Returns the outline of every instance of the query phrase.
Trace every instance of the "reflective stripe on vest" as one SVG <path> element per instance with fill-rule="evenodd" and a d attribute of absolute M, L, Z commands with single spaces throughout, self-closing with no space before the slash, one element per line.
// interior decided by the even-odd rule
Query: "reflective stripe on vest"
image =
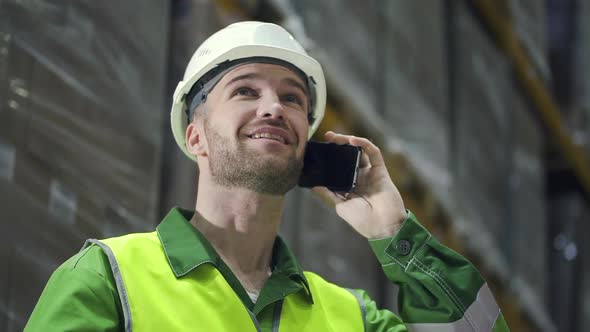
<path fill-rule="evenodd" d="M 87 242 L 99 245 L 107 255 L 114 275 L 124 312 L 126 331 L 260 331 L 260 327 L 254 314 L 246 307 L 213 264 L 204 263 L 178 278 L 172 271 L 166 255 L 156 232 L 133 234 L 103 240 L 91 240 Z M 284 299 L 280 313 L 273 321 L 273 331 L 287 332 L 292 331 L 364 331 L 364 315 L 361 310 L 363 306 L 350 291 L 330 283 L 313 273 L 305 272 L 314 300 L 314 305 L 299 293 L 290 294 Z"/>

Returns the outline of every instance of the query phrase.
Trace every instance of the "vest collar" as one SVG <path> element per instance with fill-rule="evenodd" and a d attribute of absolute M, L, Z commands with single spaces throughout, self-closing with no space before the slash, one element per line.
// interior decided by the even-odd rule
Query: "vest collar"
<path fill-rule="evenodd" d="M 185 275 L 202 264 L 209 263 L 219 268 L 221 260 L 218 254 L 203 234 L 190 224 L 190 220 L 195 212 L 175 207 L 170 211 L 157 228 L 157 233 L 161 242 L 171 268 L 177 278 L 181 277 Z M 301 268 L 294 255 L 283 240 L 278 235 L 274 244 L 272 258 L 272 264 L 273 274 L 277 273 L 285 275 L 290 279 L 303 284 L 310 301 L 313 302 L 308 282 Z"/>

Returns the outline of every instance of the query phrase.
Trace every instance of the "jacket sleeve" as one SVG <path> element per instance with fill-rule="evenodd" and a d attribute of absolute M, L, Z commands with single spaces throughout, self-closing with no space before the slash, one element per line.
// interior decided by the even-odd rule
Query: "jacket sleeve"
<path fill-rule="evenodd" d="M 121 331 L 121 319 L 120 302 L 108 261 L 101 249 L 95 245 L 83 250 L 60 266 L 51 276 L 30 317 L 24 330 L 25 332 L 44 331 Z"/>
<path fill-rule="evenodd" d="M 398 302 L 399 316 L 409 331 L 503 331 L 509 331 L 498 306 L 487 284 L 477 270 L 468 260 L 439 242 L 418 222 L 413 214 L 408 211 L 408 218 L 397 234 L 393 237 L 371 240 L 369 242 L 379 261 L 388 279 L 399 286 Z M 379 310 L 366 293 L 361 290 L 360 295 L 365 307 L 365 318 L 367 331 L 399 331 L 399 325 L 388 310 Z"/>

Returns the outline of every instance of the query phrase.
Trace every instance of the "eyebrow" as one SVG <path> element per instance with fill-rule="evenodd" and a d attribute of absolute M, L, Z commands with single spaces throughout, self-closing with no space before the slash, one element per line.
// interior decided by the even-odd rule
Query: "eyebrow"
<path fill-rule="evenodd" d="M 286 78 L 284 81 L 289 85 L 299 89 L 307 96 L 308 94 L 308 92 L 305 86 L 303 85 L 298 81 L 292 78 Z"/>
<path fill-rule="evenodd" d="M 244 80 L 255 79 L 259 79 L 260 77 L 260 75 L 255 73 L 246 73 L 248 74 L 243 74 L 235 77 L 225 84 L 225 88 L 226 87 L 238 81 Z"/>
<path fill-rule="evenodd" d="M 225 88 L 226 87 L 238 81 L 244 80 L 248 80 L 252 79 L 252 80 L 261 78 L 261 75 L 257 73 L 247 73 L 245 74 L 239 75 L 233 78 L 228 82 L 225 84 Z M 300 89 L 306 96 L 307 94 L 307 90 L 303 84 L 302 84 L 298 81 L 294 79 L 289 77 L 282 80 L 285 82 L 289 85 L 296 88 Z"/>

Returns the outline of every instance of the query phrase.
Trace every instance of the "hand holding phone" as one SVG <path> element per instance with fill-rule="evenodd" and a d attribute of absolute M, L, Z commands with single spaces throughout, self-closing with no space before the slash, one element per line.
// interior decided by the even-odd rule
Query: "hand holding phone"
<path fill-rule="evenodd" d="M 362 154 L 358 167 L 358 184 L 354 191 L 344 196 L 325 187 L 316 187 L 313 191 L 334 203 L 334 207 L 337 214 L 360 234 L 370 239 L 389 237 L 398 232 L 408 215 L 404 206 L 403 200 L 391 178 L 380 150 L 375 144 L 366 138 L 340 134 L 329 131 L 325 134 L 326 141 L 342 146 L 349 144 L 354 147 L 362 148 Z"/>
<path fill-rule="evenodd" d="M 306 148 L 304 160 L 304 165 L 301 176 L 299 180 L 299 186 L 309 188 L 319 186 L 325 187 L 334 192 L 352 192 L 356 186 L 359 165 L 361 157 L 361 148 L 346 144 L 341 145 L 333 143 L 309 141 Z"/>

